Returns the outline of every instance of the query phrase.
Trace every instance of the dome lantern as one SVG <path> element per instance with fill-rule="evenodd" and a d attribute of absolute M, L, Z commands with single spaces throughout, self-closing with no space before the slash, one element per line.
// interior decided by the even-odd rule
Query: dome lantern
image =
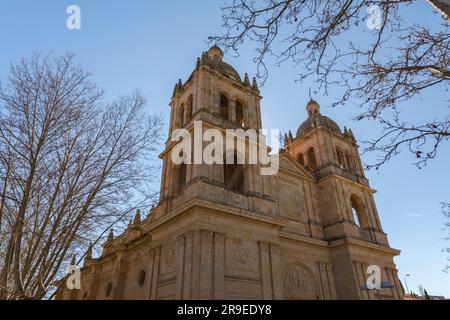
<path fill-rule="evenodd" d="M 217 59 L 222 60 L 224 55 L 223 51 L 216 45 L 214 45 L 208 50 L 207 55 L 210 58 L 219 58 Z"/>
<path fill-rule="evenodd" d="M 306 109 L 308 113 L 308 117 L 299 127 L 297 131 L 296 138 L 307 133 L 315 128 L 320 125 L 325 127 L 334 132 L 341 133 L 339 126 L 333 120 L 326 116 L 321 115 L 320 110 L 320 104 L 311 98 L 307 104 Z"/>
<path fill-rule="evenodd" d="M 307 113 L 308 111 L 308 116 L 310 117 L 315 115 L 320 114 L 320 106 L 316 101 L 311 98 L 306 107 Z"/>

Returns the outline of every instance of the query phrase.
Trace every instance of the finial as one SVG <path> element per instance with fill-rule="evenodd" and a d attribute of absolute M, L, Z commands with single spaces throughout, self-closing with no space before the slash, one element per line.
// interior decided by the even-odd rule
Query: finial
<path fill-rule="evenodd" d="M 343 133 L 344 137 L 349 138 L 350 137 L 349 132 L 347 128 L 347 127 L 344 126 L 344 128 Z"/>
<path fill-rule="evenodd" d="M 182 81 L 183 80 L 179 79 L 178 83 L 177 87 L 178 85 L 178 91 L 180 91 L 183 85 L 182 86 Z"/>
<path fill-rule="evenodd" d="M 312 100 L 311 89 L 311 87 L 309 87 L 309 96 L 310 100 Z"/>
<path fill-rule="evenodd" d="M 73 254 L 71 261 L 71 266 L 76 266 L 76 254 Z"/>
<path fill-rule="evenodd" d="M 244 85 L 250 87 L 250 83 L 249 78 L 247 73 L 245 73 L 244 80 Z"/>
<path fill-rule="evenodd" d="M 198 69 L 200 67 L 201 61 L 199 57 L 197 59 L 196 65 L 196 69 Z"/>
<path fill-rule="evenodd" d="M 356 140 L 353 133 L 351 129 L 349 129 L 349 134 L 350 138 L 354 141 L 356 141 Z"/>
<path fill-rule="evenodd" d="M 114 236 L 113 229 L 110 229 L 109 236 L 108 234 L 107 242 L 112 242 L 114 240 Z"/>
<path fill-rule="evenodd" d="M 253 77 L 252 89 L 258 92 L 259 92 L 259 90 L 257 82 L 255 77 Z"/>
<path fill-rule="evenodd" d="M 176 82 L 173 90 L 172 97 L 175 96 L 176 92 L 177 94 L 178 89 L 178 85 Z"/>
<path fill-rule="evenodd" d="M 291 130 L 289 130 L 288 133 L 289 138 L 292 142 L 293 139 L 293 136 Z"/>
<path fill-rule="evenodd" d="M 140 224 L 141 220 L 141 216 L 139 208 L 136 212 L 136 213 L 133 224 L 137 225 Z"/>
<path fill-rule="evenodd" d="M 201 64 L 205 64 L 207 61 L 207 56 L 206 52 L 203 52 L 201 56 Z"/>
<path fill-rule="evenodd" d="M 87 250 L 85 255 L 85 259 L 92 259 L 92 254 L 93 246 L 91 241 L 90 243 Z"/>

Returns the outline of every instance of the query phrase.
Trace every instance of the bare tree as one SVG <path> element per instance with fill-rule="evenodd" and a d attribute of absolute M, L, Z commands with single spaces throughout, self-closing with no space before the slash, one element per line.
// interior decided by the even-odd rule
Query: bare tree
<path fill-rule="evenodd" d="M 442 209 L 442 213 L 444 214 L 444 218 L 446 219 L 444 224 L 444 228 L 447 233 L 446 237 L 443 239 L 446 241 L 450 241 L 450 203 L 446 202 L 442 202 L 444 203 L 441 203 Z M 447 255 L 447 261 L 450 263 L 450 246 L 444 249 L 444 251 Z M 447 265 L 446 265 L 444 270 L 448 272 L 450 269 L 450 264 Z"/>
<path fill-rule="evenodd" d="M 152 178 L 153 166 L 150 157 L 160 136 L 161 116 L 149 115 L 145 109 L 146 101 L 138 91 L 110 103 L 103 102 L 103 93 L 90 79 L 90 74 L 75 64 L 73 55 L 67 55 L 57 58 L 35 54 L 31 59 L 12 64 L 8 79 L 0 88 L 0 299 L 42 299 L 48 294 L 56 277 L 60 277 L 73 254 L 85 251 L 90 240 L 94 239 L 135 204 L 151 200 L 147 187 Z"/>
<path fill-rule="evenodd" d="M 378 139 L 367 141 L 365 151 L 376 151 L 380 156 L 375 163 L 367 164 L 368 168 L 378 168 L 405 147 L 416 156 L 415 164 L 420 167 L 436 156 L 439 146 L 450 139 L 450 117 L 448 113 L 448 86 L 450 79 L 450 44 L 449 21 L 447 16 L 437 14 L 436 19 L 441 22 L 441 30 L 433 31 L 425 26 L 407 23 L 401 19 L 402 10 L 418 0 L 347 0 L 337 1 L 315 0 L 230 0 L 222 7 L 224 33 L 209 39 L 237 53 L 243 42 L 252 42 L 256 47 L 256 61 L 258 65 L 258 75 L 263 82 L 268 74 L 267 61 L 272 58 L 277 65 L 289 60 L 298 67 L 301 80 L 311 76 L 317 84 L 317 92 L 323 91 L 326 95 L 331 87 L 339 88 L 341 94 L 332 106 L 343 105 L 350 102 L 357 104 L 361 109 L 355 117 L 356 121 L 366 119 L 381 121 L 384 131 Z M 428 122 L 412 123 L 400 118 L 402 103 L 418 96 L 430 87 L 440 88 L 442 93 L 440 106 L 437 101 L 429 102 L 426 107 L 444 110 L 447 114 Z M 367 38 L 363 43 L 356 43 L 350 40 L 354 32 L 362 32 L 362 27 L 368 31 Z"/>

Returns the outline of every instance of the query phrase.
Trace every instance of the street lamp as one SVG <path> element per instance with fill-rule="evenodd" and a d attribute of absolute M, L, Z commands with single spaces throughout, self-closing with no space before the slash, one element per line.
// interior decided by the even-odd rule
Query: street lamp
<path fill-rule="evenodd" d="M 411 276 L 409 275 L 411 274 L 406 274 L 405 279 L 406 292 L 409 294 L 409 290 L 407 284 L 407 277 Z"/>

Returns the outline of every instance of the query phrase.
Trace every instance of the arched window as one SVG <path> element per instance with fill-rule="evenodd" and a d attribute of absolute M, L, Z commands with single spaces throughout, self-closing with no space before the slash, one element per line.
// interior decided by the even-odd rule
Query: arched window
<path fill-rule="evenodd" d="M 222 94 L 220 97 L 220 113 L 222 118 L 228 120 L 229 120 L 229 105 L 228 98 L 224 95 Z"/>
<path fill-rule="evenodd" d="M 184 124 L 184 114 L 185 106 L 186 105 L 182 104 L 181 105 L 178 112 L 178 117 L 177 122 L 179 127 L 182 127 Z"/>
<path fill-rule="evenodd" d="M 360 227 L 363 227 L 364 221 L 364 205 L 360 198 L 353 194 L 350 198 L 351 205 L 353 217 L 355 224 Z"/>
<path fill-rule="evenodd" d="M 313 171 L 315 171 L 317 168 L 317 164 L 315 155 L 314 148 L 311 147 L 308 151 L 307 155 L 308 159 L 308 168 Z"/>
<path fill-rule="evenodd" d="M 301 165 L 303 166 L 305 165 L 304 156 L 301 152 L 298 156 L 298 160 Z"/>
<path fill-rule="evenodd" d="M 346 163 L 347 163 L 347 167 L 348 171 L 352 172 L 354 171 L 354 167 L 352 159 L 352 158 L 346 151 L 345 155 Z"/>
<path fill-rule="evenodd" d="M 177 191 L 179 192 L 183 190 L 186 184 L 186 182 L 187 168 L 185 163 L 181 163 L 178 168 Z"/>
<path fill-rule="evenodd" d="M 236 101 L 236 122 L 239 127 L 244 127 L 244 109 L 242 105 L 239 101 Z"/>
<path fill-rule="evenodd" d="M 226 189 L 237 193 L 244 193 L 244 174 L 243 165 L 237 163 L 237 156 L 235 153 L 234 158 L 234 163 L 230 164 L 226 163 L 226 158 L 223 166 L 224 180 L 224 184 Z"/>
<path fill-rule="evenodd" d="M 186 123 L 187 123 L 192 119 L 193 111 L 193 97 L 194 96 L 190 95 L 187 102 L 186 107 Z"/>
<path fill-rule="evenodd" d="M 339 148 L 336 148 L 336 153 L 337 155 L 339 168 L 344 169 L 345 169 L 344 163 L 344 159 L 343 154 Z"/>
<path fill-rule="evenodd" d="M 361 227 L 359 216 L 357 211 L 355 207 L 352 206 L 352 211 L 353 217 L 355 224 L 359 227 Z"/>

